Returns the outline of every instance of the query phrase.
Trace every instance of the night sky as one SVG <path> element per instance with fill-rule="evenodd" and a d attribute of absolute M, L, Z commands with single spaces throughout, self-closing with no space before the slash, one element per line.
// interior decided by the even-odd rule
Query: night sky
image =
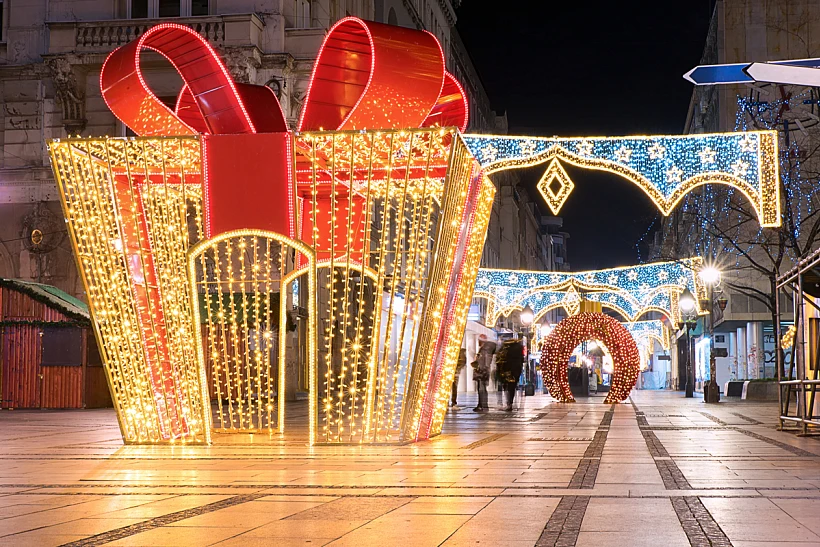
<path fill-rule="evenodd" d="M 458 11 L 458 29 L 485 86 L 495 111 L 507 111 L 511 134 L 550 136 L 612 136 L 646 134 L 680 134 L 685 122 L 693 87 L 681 75 L 700 62 L 714 0 L 688 0 L 684 2 L 659 2 L 655 1 L 609 2 L 534 0 L 519 2 L 488 2 L 464 0 Z M 564 166 L 576 185 L 560 213 L 570 237 L 569 252 L 573 271 L 628 265 L 646 259 L 646 248 L 636 249 L 635 243 L 656 226 L 659 213 L 643 191 L 618 176 Z M 546 168 L 546 164 L 522 171 L 525 183 L 546 214 L 551 214 L 534 187 Z"/>

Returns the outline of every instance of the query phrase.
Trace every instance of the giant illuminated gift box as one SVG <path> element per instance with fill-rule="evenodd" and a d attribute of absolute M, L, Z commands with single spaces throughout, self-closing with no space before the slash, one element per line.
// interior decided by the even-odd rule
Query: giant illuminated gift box
<path fill-rule="evenodd" d="M 331 29 L 318 55 L 296 133 L 289 131 L 275 94 L 268 88 L 234 82 L 211 47 L 195 32 L 181 25 L 160 24 L 111 54 L 101 72 L 102 95 L 111 109 L 139 138 L 72 138 L 51 142 L 50 151 L 68 225 L 87 294 L 123 437 L 129 443 L 208 443 L 213 431 L 282 432 L 284 425 L 286 385 L 296 385 L 286 361 L 299 351 L 309 373 L 302 387 L 310 392 L 310 442 L 384 442 L 425 439 L 440 432 L 495 191 L 460 137 L 467 121 L 467 103 L 459 83 L 445 71 L 442 50 L 431 33 L 345 18 Z M 185 83 L 173 111 L 155 97 L 142 78 L 139 53 L 147 48 L 169 59 Z M 295 307 L 301 310 L 298 343 L 287 344 Z"/>

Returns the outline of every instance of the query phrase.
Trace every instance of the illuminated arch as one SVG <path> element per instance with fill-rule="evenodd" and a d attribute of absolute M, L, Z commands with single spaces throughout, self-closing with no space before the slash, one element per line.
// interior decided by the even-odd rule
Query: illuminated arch
<path fill-rule="evenodd" d="M 670 334 L 669 330 L 661 320 L 644 320 L 624 323 L 625 328 L 631 333 L 636 342 L 640 345 L 642 341 L 656 341 L 663 349 L 668 351 L 671 345 Z"/>
<path fill-rule="evenodd" d="M 574 185 L 561 166 L 561 162 L 584 168 L 609 172 L 621 176 L 641 188 L 666 217 L 686 194 L 704 184 L 724 184 L 741 192 L 755 209 L 761 227 L 776 227 L 780 225 L 780 187 L 778 177 L 778 145 L 776 131 L 755 131 L 718 134 L 706 134 L 675 136 L 651 136 L 554 138 L 465 135 L 464 140 L 487 173 L 551 162 L 538 188 L 554 213 L 558 214 Z M 560 188 L 556 193 L 549 189 L 549 184 L 557 178 Z"/>
<path fill-rule="evenodd" d="M 627 321 L 636 321 L 649 312 L 659 312 L 674 323 L 680 320 L 679 294 L 688 288 L 695 296 L 697 310 L 701 315 L 707 311 L 699 308 L 698 303 L 706 298 L 706 286 L 696 273 L 703 267 L 703 259 L 696 257 L 677 261 L 652 263 L 633 266 L 581 272 L 546 272 L 481 268 L 477 277 L 474 298 L 484 298 L 487 302 L 487 322 L 493 324 L 501 317 L 523 309 L 528 305 L 533 309 L 536 321 L 549 311 L 563 306 L 571 316 L 579 311 L 577 303 L 582 298 L 600 303 L 604 307 L 617 311 Z"/>
<path fill-rule="evenodd" d="M 208 333 L 221 331 L 222 335 L 233 341 L 233 348 L 228 348 L 224 340 L 219 341 L 221 351 L 216 355 L 226 362 L 244 363 L 248 375 L 255 369 L 257 391 L 253 393 L 253 384 L 245 377 L 244 392 L 241 382 L 233 386 L 227 381 L 225 395 L 230 406 L 238 400 L 239 431 L 252 431 L 261 429 L 264 422 L 263 414 L 267 412 L 268 429 L 272 431 L 273 409 L 269 402 L 263 410 L 260 392 L 264 368 L 268 397 L 271 389 L 270 364 L 260 347 L 269 347 L 272 331 L 268 326 L 263 333 L 263 325 L 268 325 L 271 318 L 270 296 L 274 292 L 280 293 L 278 324 L 278 364 L 276 418 L 276 429 L 280 433 L 284 432 L 285 403 L 285 359 L 287 311 L 281 296 L 295 279 L 304 274 L 308 274 L 307 343 L 309 386 L 309 437 L 311 445 L 315 442 L 316 406 L 317 343 L 316 274 L 314 249 L 304 243 L 281 234 L 262 230 L 238 230 L 223 233 L 199 243 L 190 249 L 187 254 L 190 295 L 199 295 L 202 288 L 205 295 L 213 294 L 210 289 L 219 289 L 217 317 L 215 321 L 208 303 Z M 274 273 L 275 257 L 268 252 L 259 257 L 256 246 L 259 240 L 278 243 L 281 247 L 301 253 L 307 260 L 308 266 L 300 270 L 288 270 L 285 251 L 280 250 L 278 271 Z M 211 343 L 210 351 L 217 351 L 213 339 L 205 340 L 201 328 L 195 328 L 199 373 L 200 395 L 203 401 L 210 401 L 207 373 L 206 343 Z M 191 320 L 193 325 L 199 325 L 203 310 L 199 298 L 191 298 Z M 215 253 L 214 280 L 208 279 L 205 254 L 210 252 Z M 237 334 L 238 316 L 243 323 L 252 318 L 254 327 L 244 334 Z M 208 403 L 203 417 L 209 433 L 212 426 L 212 419 Z M 230 310 L 224 309 L 222 292 L 227 281 Z M 219 411 L 222 415 L 221 378 L 215 380 L 219 401 Z M 248 400 L 247 423 L 242 419 L 245 394 Z M 234 292 L 239 287 L 241 296 L 240 309 L 234 302 Z M 229 407 L 231 429 L 234 429 L 233 405 Z M 248 245 L 254 246 L 252 254 L 244 252 Z M 222 272 L 221 265 L 224 261 L 228 271 Z M 255 394 L 257 409 L 251 406 Z M 278 291 L 273 291 L 273 285 L 278 281 Z M 235 255 L 233 245 L 238 249 Z"/>
<path fill-rule="evenodd" d="M 541 365 L 545 383 L 551 395 L 560 402 L 574 402 L 575 400 L 570 390 L 567 371 L 570 357 L 577 346 L 583 342 L 594 339 L 602 343 L 607 349 L 613 360 L 614 370 L 610 391 L 604 402 L 608 404 L 624 401 L 636 384 L 640 368 L 640 356 L 634 339 L 628 330 L 617 320 L 602 313 L 585 312 L 562 320 L 543 341 L 541 352 Z"/>

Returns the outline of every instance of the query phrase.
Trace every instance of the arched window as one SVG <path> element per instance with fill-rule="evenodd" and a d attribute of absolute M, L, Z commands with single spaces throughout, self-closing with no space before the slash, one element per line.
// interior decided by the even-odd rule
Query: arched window
<path fill-rule="evenodd" d="M 388 16 L 387 23 L 391 25 L 398 25 L 397 17 L 395 9 L 392 6 L 389 11 Z"/>

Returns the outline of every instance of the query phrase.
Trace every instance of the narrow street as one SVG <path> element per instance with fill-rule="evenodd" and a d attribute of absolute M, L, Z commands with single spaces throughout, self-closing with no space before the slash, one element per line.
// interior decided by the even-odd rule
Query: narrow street
<path fill-rule="evenodd" d="M 514 412 L 472 413 L 470 404 L 448 414 L 443 434 L 425 442 L 400 446 L 307 446 L 297 408 L 284 439 L 222 434 L 211 447 L 122 446 L 113 410 L 0 413 L 0 450 L 3 460 L 0 482 L 1 545 L 120 545 L 157 547 L 187 544 L 251 547 L 256 545 L 553 546 L 820 545 L 820 441 L 774 430 L 776 405 L 725 400 L 716 406 L 672 392 L 635 391 L 628 403 L 610 406 L 593 397 L 574 404 L 558 404 L 546 396 L 527 397 Z"/>

